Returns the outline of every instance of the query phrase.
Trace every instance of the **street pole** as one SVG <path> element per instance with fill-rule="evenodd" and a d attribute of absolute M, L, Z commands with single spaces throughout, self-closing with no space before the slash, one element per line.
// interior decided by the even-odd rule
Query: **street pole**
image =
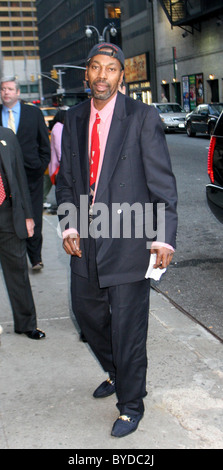
<path fill-rule="evenodd" d="M 38 79 L 39 93 L 41 105 L 44 99 L 43 94 L 42 81 L 42 77 L 46 78 L 58 84 L 58 81 L 55 80 L 50 77 L 45 73 L 38 73 Z M 31 74 L 34 76 L 35 76 L 35 73 Z"/>
<path fill-rule="evenodd" d="M 54 65 L 53 68 L 60 68 L 58 67 L 66 68 L 70 68 L 81 69 L 86 70 L 86 67 L 78 66 L 71 65 L 65 64 L 57 64 L 59 65 Z"/>
<path fill-rule="evenodd" d="M 66 72 L 62 72 L 61 68 L 68 68 L 79 69 L 86 70 L 86 67 L 77 66 L 65 64 L 55 64 L 57 65 L 53 65 L 53 66 L 54 69 L 58 69 L 59 84 L 59 88 L 57 89 L 57 93 L 60 94 L 61 94 L 65 93 L 65 89 L 63 88 L 62 79 L 62 75 Z"/>
<path fill-rule="evenodd" d="M 92 34 L 94 30 L 97 34 L 99 43 L 105 42 L 105 35 L 107 30 L 109 29 L 110 31 L 110 33 L 113 37 L 117 35 L 117 31 L 114 25 L 114 23 L 109 23 L 108 25 L 104 27 L 102 34 L 100 34 L 97 28 L 93 25 L 86 25 L 85 28 L 86 28 L 85 32 L 87 37 L 89 38 L 93 35 Z"/>
<path fill-rule="evenodd" d="M 40 103 L 42 106 L 43 102 L 43 94 L 42 83 L 41 74 L 38 74 L 39 87 Z"/>
<path fill-rule="evenodd" d="M 177 66 L 176 51 L 176 47 L 174 47 L 172 48 L 173 54 L 173 64 L 174 78 L 174 82 L 175 98 L 175 102 L 177 102 L 177 87 L 176 76 Z"/>

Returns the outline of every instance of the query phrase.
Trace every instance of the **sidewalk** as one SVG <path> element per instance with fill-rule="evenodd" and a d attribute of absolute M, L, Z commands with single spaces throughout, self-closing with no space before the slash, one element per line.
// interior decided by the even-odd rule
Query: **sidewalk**
<path fill-rule="evenodd" d="M 44 214 L 43 272 L 29 273 L 38 314 L 38 326 L 46 332 L 46 340 L 36 341 L 14 334 L 11 311 L 3 282 L 0 277 L 0 294 L 1 304 L 0 323 L 3 328 L 0 350 L 0 449 L 223 449 L 223 345 L 209 333 L 171 305 L 163 296 L 151 289 L 151 302 L 148 341 L 148 394 L 145 400 L 146 411 L 137 431 L 122 439 L 113 438 L 110 434 L 113 423 L 118 416 L 115 396 L 96 401 L 92 396 L 92 392 L 106 377 L 90 351 L 88 345 L 79 340 L 79 334 L 70 310 L 69 281 L 69 259 L 62 249 L 62 243 L 56 232 L 57 216 Z"/>

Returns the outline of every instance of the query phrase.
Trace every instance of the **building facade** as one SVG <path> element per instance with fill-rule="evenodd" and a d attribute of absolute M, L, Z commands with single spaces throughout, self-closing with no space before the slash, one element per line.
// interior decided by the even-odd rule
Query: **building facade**
<path fill-rule="evenodd" d="M 223 4 L 222 0 L 193 0 L 181 2 L 172 2 L 153 0 L 155 33 L 156 55 L 157 92 L 159 101 L 163 91 L 166 95 L 169 101 L 179 101 L 188 112 L 201 103 L 223 102 Z M 185 9 L 180 10 L 180 3 Z M 172 6 L 172 13 L 169 7 Z"/>
<path fill-rule="evenodd" d="M 7 1 L 0 1 L 0 19 L 1 61 L 1 76 L 9 77 L 16 76 L 20 84 L 21 90 L 21 97 L 26 101 L 31 101 L 39 98 L 41 91 L 40 68 L 40 63 L 38 39 L 38 34 L 36 10 L 36 4 L 35 0 L 9 0 Z"/>
<path fill-rule="evenodd" d="M 147 103 L 160 101 L 163 92 L 169 101 L 181 103 L 187 111 L 191 110 L 198 104 L 205 102 L 223 102 L 223 4 L 222 0 L 130 0 L 120 0 L 122 14 L 121 21 L 122 43 L 127 65 L 126 81 L 128 86 L 128 94 L 136 99 L 140 99 Z"/>
<path fill-rule="evenodd" d="M 121 29 L 123 50 L 126 58 L 126 68 L 125 79 L 129 95 L 135 99 L 139 99 L 148 104 L 156 100 L 156 75 L 155 52 L 154 34 L 153 11 L 153 3 L 143 0 L 133 0 L 130 2 L 127 0 L 120 0 L 121 12 Z"/>
<path fill-rule="evenodd" d="M 70 105 L 80 100 L 85 98 L 87 85 L 84 80 L 84 68 L 87 55 L 91 47 L 99 41 L 99 37 L 104 32 L 104 39 L 111 41 L 110 28 L 105 29 L 110 23 L 114 23 L 117 32 L 116 36 L 112 37 L 112 42 L 119 44 L 121 40 L 120 31 L 120 14 L 119 1 L 89 0 L 46 0 L 37 0 L 36 4 L 37 8 L 40 50 L 42 73 L 49 76 L 49 78 L 43 78 L 43 90 L 46 100 L 50 100 L 52 96 L 63 95 L 63 100 L 64 104 Z M 92 35 L 86 35 L 86 25 L 93 26 L 98 30 L 91 28 Z M 59 77 L 54 75 L 55 78 L 50 79 L 50 73 L 55 69 L 59 73 Z"/>

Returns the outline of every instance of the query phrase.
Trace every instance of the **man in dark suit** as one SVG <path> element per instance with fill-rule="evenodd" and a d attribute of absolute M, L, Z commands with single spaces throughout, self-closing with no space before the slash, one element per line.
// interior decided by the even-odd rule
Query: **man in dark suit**
<path fill-rule="evenodd" d="M 112 436 L 121 437 L 135 431 L 144 412 L 143 398 L 146 394 L 146 376 L 147 362 L 146 347 L 149 303 L 149 280 L 146 275 L 151 253 L 156 256 L 154 269 L 166 268 L 171 261 L 175 247 L 177 220 L 176 207 L 177 199 L 176 186 L 161 121 L 155 108 L 131 99 L 118 91 L 124 75 L 124 55 L 120 48 L 111 44 L 104 43 L 95 45 L 88 55 L 86 76 L 93 98 L 67 111 L 62 142 L 62 156 L 56 191 L 61 229 L 63 233 L 63 247 L 71 257 L 71 288 L 73 309 L 82 332 L 109 378 L 100 385 L 93 394 L 95 398 L 106 397 L 116 392 L 120 414 L 112 429 Z M 89 228 L 86 221 L 89 200 Z"/>
<path fill-rule="evenodd" d="M 50 160 L 50 146 L 48 132 L 41 110 L 34 106 L 20 103 L 20 92 L 19 85 L 15 79 L 7 78 L 1 79 L 1 97 L 3 105 L 0 108 L 0 124 L 4 127 L 10 127 L 16 134 L 22 150 L 25 168 L 33 209 L 35 225 L 34 236 L 27 239 L 27 251 L 33 270 L 39 270 L 43 268 L 42 257 L 42 221 L 43 199 L 43 176 Z M 9 114 L 12 110 L 12 115 Z"/>
<path fill-rule="evenodd" d="M 45 333 L 37 328 L 36 311 L 28 275 L 28 268 L 26 256 L 26 238 L 33 236 L 34 230 L 33 211 L 24 168 L 24 164 L 21 150 L 16 137 L 11 130 L 0 127 L 0 260 L 13 313 L 15 333 L 23 333 L 32 339 L 40 339 L 45 337 Z"/>

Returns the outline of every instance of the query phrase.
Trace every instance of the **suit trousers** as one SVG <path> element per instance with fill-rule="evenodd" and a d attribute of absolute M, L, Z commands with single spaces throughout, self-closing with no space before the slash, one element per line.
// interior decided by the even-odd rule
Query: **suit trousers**
<path fill-rule="evenodd" d="M 42 247 L 42 224 L 43 202 L 43 175 L 37 179 L 33 180 L 28 177 L 28 183 L 31 199 L 33 211 L 33 216 L 35 224 L 34 233 L 33 237 L 27 238 L 27 253 L 29 258 L 32 265 L 34 265 L 42 261 L 42 253 L 41 255 Z"/>
<path fill-rule="evenodd" d="M 146 394 L 146 382 L 147 360 L 146 346 L 148 325 L 150 284 L 148 279 L 133 283 L 101 288 L 99 285 L 96 261 L 95 240 L 90 239 L 89 262 L 89 279 L 71 273 L 71 282 L 72 306 L 78 323 L 91 348 L 103 368 L 116 382 L 116 392 L 118 400 L 117 406 L 121 414 L 143 414 L 144 410 L 143 398 Z"/>
<path fill-rule="evenodd" d="M 19 332 L 31 331 L 36 328 L 36 312 L 28 274 L 28 268 L 26 254 L 26 240 L 19 239 L 14 231 L 12 217 L 12 210 L 8 203 L 0 207 L 0 216 L 1 220 L 0 227 L 0 261 L 12 309 L 14 321 L 14 329 Z"/>

